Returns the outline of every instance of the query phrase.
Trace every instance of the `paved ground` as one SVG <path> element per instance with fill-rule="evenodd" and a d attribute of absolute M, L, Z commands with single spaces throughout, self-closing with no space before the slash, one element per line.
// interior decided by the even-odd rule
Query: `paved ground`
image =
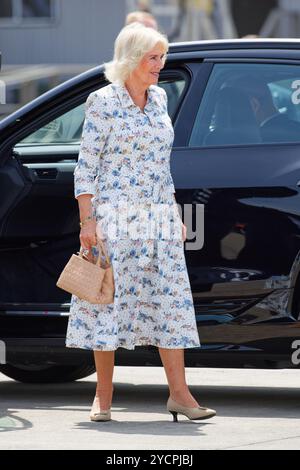
<path fill-rule="evenodd" d="M 300 383 L 300 370 L 206 369 L 187 368 L 187 380 L 193 393 L 201 404 L 217 409 L 217 416 L 209 420 L 200 422 L 187 420 L 183 415 L 179 416 L 180 423 L 173 423 L 171 414 L 166 411 L 166 401 L 169 394 L 163 369 L 158 367 L 135 368 L 131 367 L 116 367 L 114 377 L 115 389 L 113 405 L 113 420 L 105 423 L 93 423 L 89 421 L 88 416 L 95 385 L 95 375 L 71 384 L 38 386 L 21 384 L 13 381 L 0 374 L 0 449 L 9 449 L 161 449 L 171 450 L 180 449 L 188 450 L 199 449 L 300 449 L 300 409 L 299 405 Z"/>

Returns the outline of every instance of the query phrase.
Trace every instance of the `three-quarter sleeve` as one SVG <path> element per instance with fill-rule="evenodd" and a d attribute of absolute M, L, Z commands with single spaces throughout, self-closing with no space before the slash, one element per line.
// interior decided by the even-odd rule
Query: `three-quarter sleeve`
<path fill-rule="evenodd" d="M 88 97 L 85 104 L 85 117 L 81 139 L 78 160 L 74 172 L 74 194 L 76 199 L 79 195 L 86 194 L 95 195 L 95 179 L 99 171 L 100 157 L 106 142 L 110 129 L 110 122 L 108 113 L 105 112 L 106 103 L 104 98 L 97 94 L 97 92 L 92 92 Z"/>
<path fill-rule="evenodd" d="M 169 158 L 167 172 L 167 176 L 165 182 L 166 188 L 172 190 L 170 191 L 174 193 L 176 192 L 173 180 L 171 173 L 170 166 L 170 160 Z M 163 100 L 163 108 L 164 112 L 168 115 L 168 118 L 170 122 L 170 126 L 172 126 L 172 122 L 171 119 L 168 114 L 168 100 L 166 91 L 162 88 L 160 88 L 162 92 Z"/>

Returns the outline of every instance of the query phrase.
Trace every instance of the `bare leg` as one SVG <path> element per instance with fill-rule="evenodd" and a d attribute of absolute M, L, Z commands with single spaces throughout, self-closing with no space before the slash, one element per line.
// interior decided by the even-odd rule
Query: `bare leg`
<path fill-rule="evenodd" d="M 93 410 L 96 406 L 95 412 L 98 409 L 105 410 L 109 409 L 111 406 L 113 391 L 113 376 L 115 355 L 115 351 L 94 351 L 94 356 L 97 375 L 97 383 L 96 394 L 93 406 Z"/>
<path fill-rule="evenodd" d="M 196 407 L 201 406 L 194 398 L 190 392 L 188 386 L 186 382 L 185 374 L 184 353 L 184 349 L 176 349 L 158 348 L 160 355 L 165 371 L 170 391 L 170 395 L 173 400 L 180 404 L 184 406 L 191 407 Z"/>

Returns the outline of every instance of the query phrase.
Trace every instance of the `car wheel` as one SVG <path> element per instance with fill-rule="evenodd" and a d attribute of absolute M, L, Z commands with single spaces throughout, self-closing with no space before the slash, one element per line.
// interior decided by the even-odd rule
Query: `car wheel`
<path fill-rule="evenodd" d="M 95 372 L 95 367 L 85 363 L 86 364 L 70 365 L 67 366 L 63 365 L 13 365 L 10 364 L 0 365 L 0 372 L 8 377 L 20 382 L 27 383 L 57 383 L 70 382 L 89 376 Z"/>

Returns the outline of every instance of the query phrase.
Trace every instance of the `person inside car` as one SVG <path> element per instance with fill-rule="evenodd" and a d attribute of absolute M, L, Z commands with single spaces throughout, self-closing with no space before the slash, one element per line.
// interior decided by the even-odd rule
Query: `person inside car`
<path fill-rule="evenodd" d="M 256 120 L 258 124 L 262 142 L 281 142 L 300 141 L 300 123 L 290 118 L 286 112 L 279 112 L 273 101 L 272 94 L 267 84 L 263 82 L 255 77 L 248 77 L 241 86 L 241 83 L 237 84 L 237 88 L 247 94 L 252 109 Z"/>

